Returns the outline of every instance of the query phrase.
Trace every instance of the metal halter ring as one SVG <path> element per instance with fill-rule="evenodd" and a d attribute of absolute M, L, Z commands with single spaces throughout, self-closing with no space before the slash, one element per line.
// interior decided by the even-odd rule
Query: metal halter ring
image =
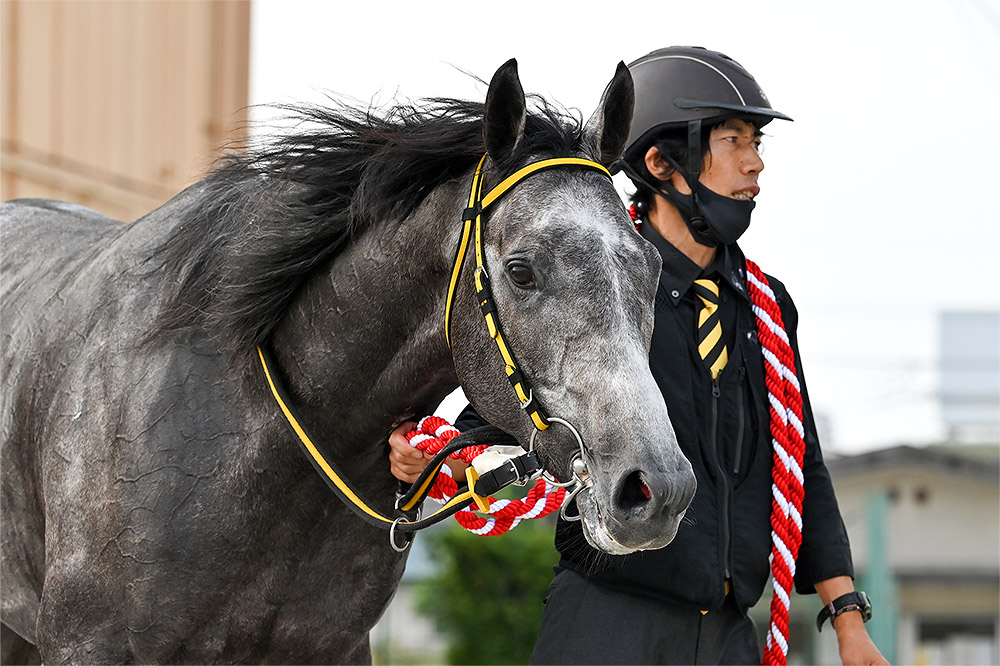
<path fill-rule="evenodd" d="M 575 522 L 581 520 L 582 516 L 579 512 L 574 516 L 570 516 L 567 511 L 568 508 L 572 502 L 585 486 L 582 482 L 577 487 L 568 494 L 564 500 L 559 512 L 560 517 L 567 522 Z"/>
<path fill-rule="evenodd" d="M 397 552 L 402 553 L 407 551 L 412 544 L 412 536 L 408 538 L 405 546 L 401 547 L 398 546 L 395 539 L 395 529 L 398 523 L 404 519 L 400 517 L 393 522 L 389 530 L 389 538 L 390 546 Z"/>
<path fill-rule="evenodd" d="M 584 446 L 582 438 L 577 430 L 568 422 L 562 419 L 554 417 L 548 417 L 548 421 L 560 424 L 568 428 L 573 434 L 577 441 L 579 448 L 579 453 L 574 457 L 574 461 L 578 459 L 583 463 L 583 468 L 581 472 L 573 471 L 573 477 L 568 482 L 557 482 L 554 478 L 550 478 L 551 474 L 546 479 L 549 484 L 555 487 L 568 487 L 578 482 L 582 487 L 584 484 L 583 480 L 580 476 L 581 473 L 586 473 L 587 469 L 584 456 Z M 529 442 L 529 451 L 533 451 L 536 436 L 540 431 L 536 429 L 532 433 Z M 571 461 L 571 468 L 576 466 Z"/>

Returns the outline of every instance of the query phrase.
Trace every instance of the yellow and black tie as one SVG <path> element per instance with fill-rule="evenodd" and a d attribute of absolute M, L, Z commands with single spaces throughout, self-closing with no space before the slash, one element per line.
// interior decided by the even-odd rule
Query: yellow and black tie
<path fill-rule="evenodd" d="M 698 313 L 698 350 L 706 366 L 710 370 L 712 378 L 716 378 L 728 361 L 728 351 L 722 339 L 722 329 L 719 308 L 719 287 L 717 283 L 708 279 L 699 279 L 694 281 L 694 293 L 702 301 L 703 306 Z"/>

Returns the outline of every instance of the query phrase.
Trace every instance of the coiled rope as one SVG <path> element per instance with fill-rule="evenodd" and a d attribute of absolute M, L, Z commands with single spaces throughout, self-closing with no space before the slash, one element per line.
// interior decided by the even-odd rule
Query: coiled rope
<path fill-rule="evenodd" d="M 480 515 L 470 507 L 455 513 L 455 520 L 468 531 L 483 536 L 496 536 L 508 532 L 523 520 L 539 518 L 558 510 L 566 497 L 566 488 L 552 486 L 545 479 L 539 478 L 523 500 L 496 499 L 491 497 L 484 498 L 489 506 L 486 517 Z M 410 445 L 431 455 L 436 454 L 455 437 L 461 433 L 442 417 L 432 415 L 422 418 L 416 428 L 406 435 Z M 428 494 L 429 498 L 443 504 L 457 493 L 458 485 L 452 476 L 449 466 L 443 465 Z M 451 454 L 451 457 L 471 465 L 474 459 L 488 449 L 486 445 L 467 447 Z"/>
<path fill-rule="evenodd" d="M 747 260 L 747 284 L 756 318 L 758 334 L 765 360 L 765 378 L 770 406 L 770 426 L 773 448 L 772 489 L 772 551 L 771 562 L 773 590 L 770 621 L 762 664 L 787 664 L 790 598 L 796 567 L 796 560 L 802 540 L 802 506 L 804 495 L 803 459 L 805 450 L 801 390 L 795 371 L 795 360 L 776 299 L 764 274 L 756 264 Z"/>

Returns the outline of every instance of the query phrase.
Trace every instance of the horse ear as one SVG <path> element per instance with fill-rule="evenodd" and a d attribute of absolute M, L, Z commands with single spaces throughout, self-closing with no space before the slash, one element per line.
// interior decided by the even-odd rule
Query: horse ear
<path fill-rule="evenodd" d="M 622 156 L 628 139 L 634 106 L 634 86 L 630 72 L 624 62 L 619 62 L 615 75 L 604 91 L 599 107 L 587 122 L 584 132 L 584 142 L 589 145 L 602 164 L 609 166 Z"/>
<path fill-rule="evenodd" d="M 511 155 L 523 132 L 526 119 L 526 104 L 524 92 L 518 76 L 516 59 L 512 58 L 502 65 L 494 75 L 490 83 L 486 98 L 484 124 L 484 138 L 487 151 L 495 162 L 501 162 Z"/>

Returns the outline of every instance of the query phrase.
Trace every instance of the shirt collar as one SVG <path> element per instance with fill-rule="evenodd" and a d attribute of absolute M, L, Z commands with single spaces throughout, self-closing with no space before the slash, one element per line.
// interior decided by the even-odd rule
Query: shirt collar
<path fill-rule="evenodd" d="M 744 285 L 742 267 L 745 263 L 740 249 L 736 243 L 720 247 L 713 262 L 704 270 L 659 234 L 651 224 L 643 220 L 639 227 L 639 233 L 656 247 L 662 259 L 662 268 L 660 276 L 660 283 L 675 306 L 696 280 L 704 275 L 715 278 L 726 284 L 750 302 Z"/>

